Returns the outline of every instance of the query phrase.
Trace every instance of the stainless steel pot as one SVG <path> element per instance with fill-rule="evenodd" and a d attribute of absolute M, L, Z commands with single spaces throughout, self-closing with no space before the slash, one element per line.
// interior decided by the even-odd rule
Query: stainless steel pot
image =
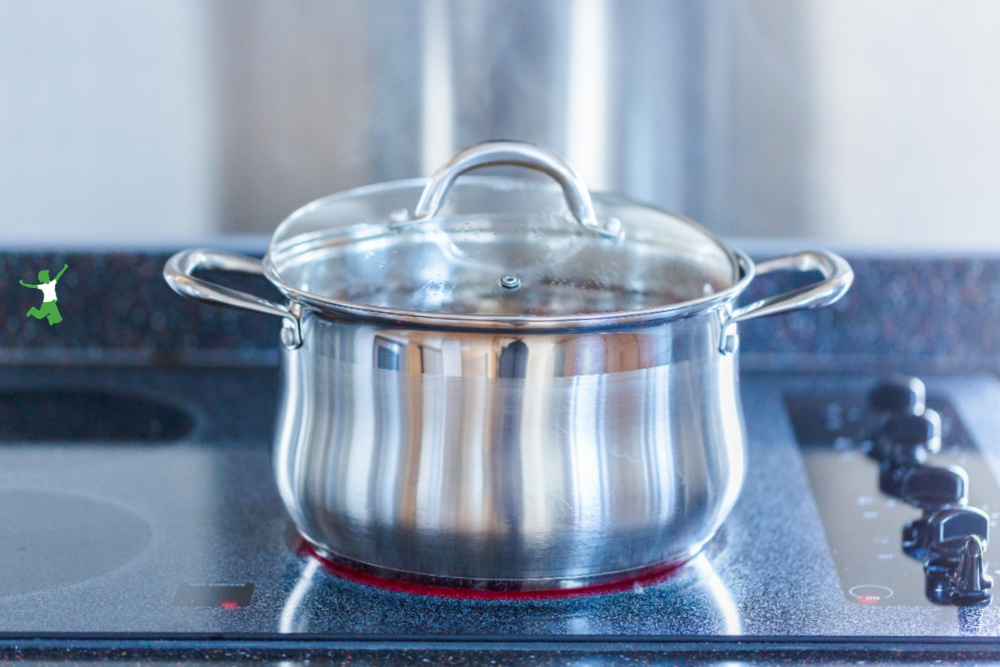
<path fill-rule="evenodd" d="M 591 195 L 563 160 L 537 147 L 506 142 L 477 146 L 459 153 L 427 183 L 409 181 L 364 188 L 319 200 L 295 213 L 276 231 L 264 261 L 207 250 L 188 250 L 169 259 L 164 276 L 176 292 L 202 301 L 282 316 L 284 392 L 274 453 L 278 490 L 299 531 L 324 556 L 382 575 L 464 587 L 565 588 L 611 581 L 690 558 L 712 537 L 737 499 L 744 473 L 744 440 L 737 374 L 738 321 L 833 303 L 848 289 L 854 275 L 844 260 L 829 252 L 808 252 L 755 263 L 687 219 L 607 195 Z M 757 273 L 818 270 L 824 277 L 815 285 L 735 308 L 735 300 Z M 262 273 L 288 298 L 286 304 L 273 303 L 194 278 L 193 271 L 210 268 Z M 456 177 L 471 168 L 499 164 L 527 166 L 554 177 L 559 186 L 512 177 Z"/>

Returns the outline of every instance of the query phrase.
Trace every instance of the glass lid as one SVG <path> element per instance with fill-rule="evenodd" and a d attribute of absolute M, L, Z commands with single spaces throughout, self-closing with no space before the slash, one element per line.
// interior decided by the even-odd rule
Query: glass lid
<path fill-rule="evenodd" d="M 679 305 L 708 300 L 740 281 L 742 271 L 735 252 L 702 228 L 681 216 L 606 194 L 590 194 L 563 159 L 536 146 L 508 141 L 478 145 L 458 153 L 429 180 L 394 182 L 352 190 L 313 202 L 296 212 L 279 227 L 272 239 L 265 265 L 270 279 L 293 298 L 326 308 L 382 316 L 425 316 L 432 320 L 514 322 L 588 319 L 674 309 Z M 517 177 L 458 175 L 473 168 L 501 164 L 527 167 L 544 172 L 555 181 Z"/>

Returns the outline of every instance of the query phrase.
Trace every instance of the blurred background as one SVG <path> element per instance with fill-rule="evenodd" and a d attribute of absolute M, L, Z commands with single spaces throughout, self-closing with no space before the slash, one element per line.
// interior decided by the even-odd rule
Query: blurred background
<path fill-rule="evenodd" d="M 221 234 L 270 233 L 292 210 L 319 196 L 374 182 L 429 175 L 456 148 L 488 139 L 517 139 L 548 145 L 567 157 L 594 190 L 615 190 L 682 213 L 727 236 L 815 238 L 861 246 L 975 249 L 1000 247 L 1000 3 L 990 0 L 704 0 L 285 0 L 0 0 L 0 245 L 92 245 L 185 244 Z"/>

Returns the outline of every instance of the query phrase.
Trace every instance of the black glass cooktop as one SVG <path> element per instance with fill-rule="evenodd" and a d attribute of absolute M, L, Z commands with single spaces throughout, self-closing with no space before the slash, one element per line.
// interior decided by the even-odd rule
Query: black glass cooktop
<path fill-rule="evenodd" d="M 270 451 L 279 376 L 275 370 L 13 369 L 0 369 L 0 394 L 18 405 L 18 426 L 0 434 L 0 634 L 7 637 L 75 637 L 314 638 L 366 640 L 449 638 L 510 642 L 541 637 L 552 641 L 711 638 L 842 639 L 881 637 L 1000 638 L 1000 610 L 996 604 L 972 608 L 931 602 L 925 595 L 923 563 L 902 552 L 900 531 L 921 512 L 878 491 L 878 462 L 866 454 L 846 416 L 839 421 L 830 415 L 860 414 L 875 377 L 747 374 L 740 380 L 748 435 L 748 472 L 742 496 L 721 531 L 700 556 L 661 583 L 603 595 L 558 600 L 474 600 L 431 597 L 374 588 L 337 577 L 302 550 L 272 481 Z M 930 407 L 942 415 L 943 448 L 926 463 L 960 463 L 968 472 L 968 503 L 985 509 L 994 523 L 1000 506 L 997 482 L 1000 452 L 991 436 L 1000 430 L 1000 382 L 989 376 L 925 377 Z M 88 421 L 87 437 L 76 441 L 43 422 L 67 416 Z M 1000 562 L 995 546 L 987 546 L 986 559 Z M 108 426 L 127 417 L 135 423 Z M 51 397 L 60 408 L 43 407 Z"/>

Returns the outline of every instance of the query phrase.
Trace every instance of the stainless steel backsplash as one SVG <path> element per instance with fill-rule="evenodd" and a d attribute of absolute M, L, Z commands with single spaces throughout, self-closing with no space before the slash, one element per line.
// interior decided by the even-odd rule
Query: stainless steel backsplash
<path fill-rule="evenodd" d="M 732 163 L 741 149 L 730 126 L 755 108 L 746 100 L 771 84 L 763 77 L 752 92 L 732 86 L 734 64 L 724 47 L 754 16 L 754 12 L 675 0 L 511 0 L 492 2 L 370 0 L 332 3 L 271 3 L 260 1 L 212 5 L 212 26 L 219 78 L 214 88 L 227 130 L 221 149 L 223 228 L 269 230 L 296 206 L 329 192 L 373 182 L 428 175 L 456 148 L 491 139 L 515 139 L 547 145 L 567 156 L 594 189 L 622 191 L 638 199 L 686 213 L 724 233 L 740 232 L 748 217 L 730 201 L 742 184 Z M 780 180 L 787 215 L 772 215 L 761 232 L 790 232 L 801 219 L 786 196 L 796 185 L 787 178 L 797 170 L 777 160 L 755 178 Z M 794 104 L 786 104 L 782 133 L 795 132 Z"/>
<path fill-rule="evenodd" d="M 188 241 L 220 232 L 270 231 L 294 209 L 321 195 L 384 180 L 428 175 L 454 149 L 489 139 L 516 139 L 544 144 L 565 155 L 594 189 L 610 189 L 680 212 L 725 235 L 820 237 L 862 243 L 909 243 L 931 247 L 1000 247 L 1000 194 L 995 175 L 1000 146 L 1000 88 L 992 84 L 1000 57 L 1000 4 L 987 0 L 882 0 L 494 0 L 32 0 L 0 0 L 0 238 L 24 243 Z"/>

